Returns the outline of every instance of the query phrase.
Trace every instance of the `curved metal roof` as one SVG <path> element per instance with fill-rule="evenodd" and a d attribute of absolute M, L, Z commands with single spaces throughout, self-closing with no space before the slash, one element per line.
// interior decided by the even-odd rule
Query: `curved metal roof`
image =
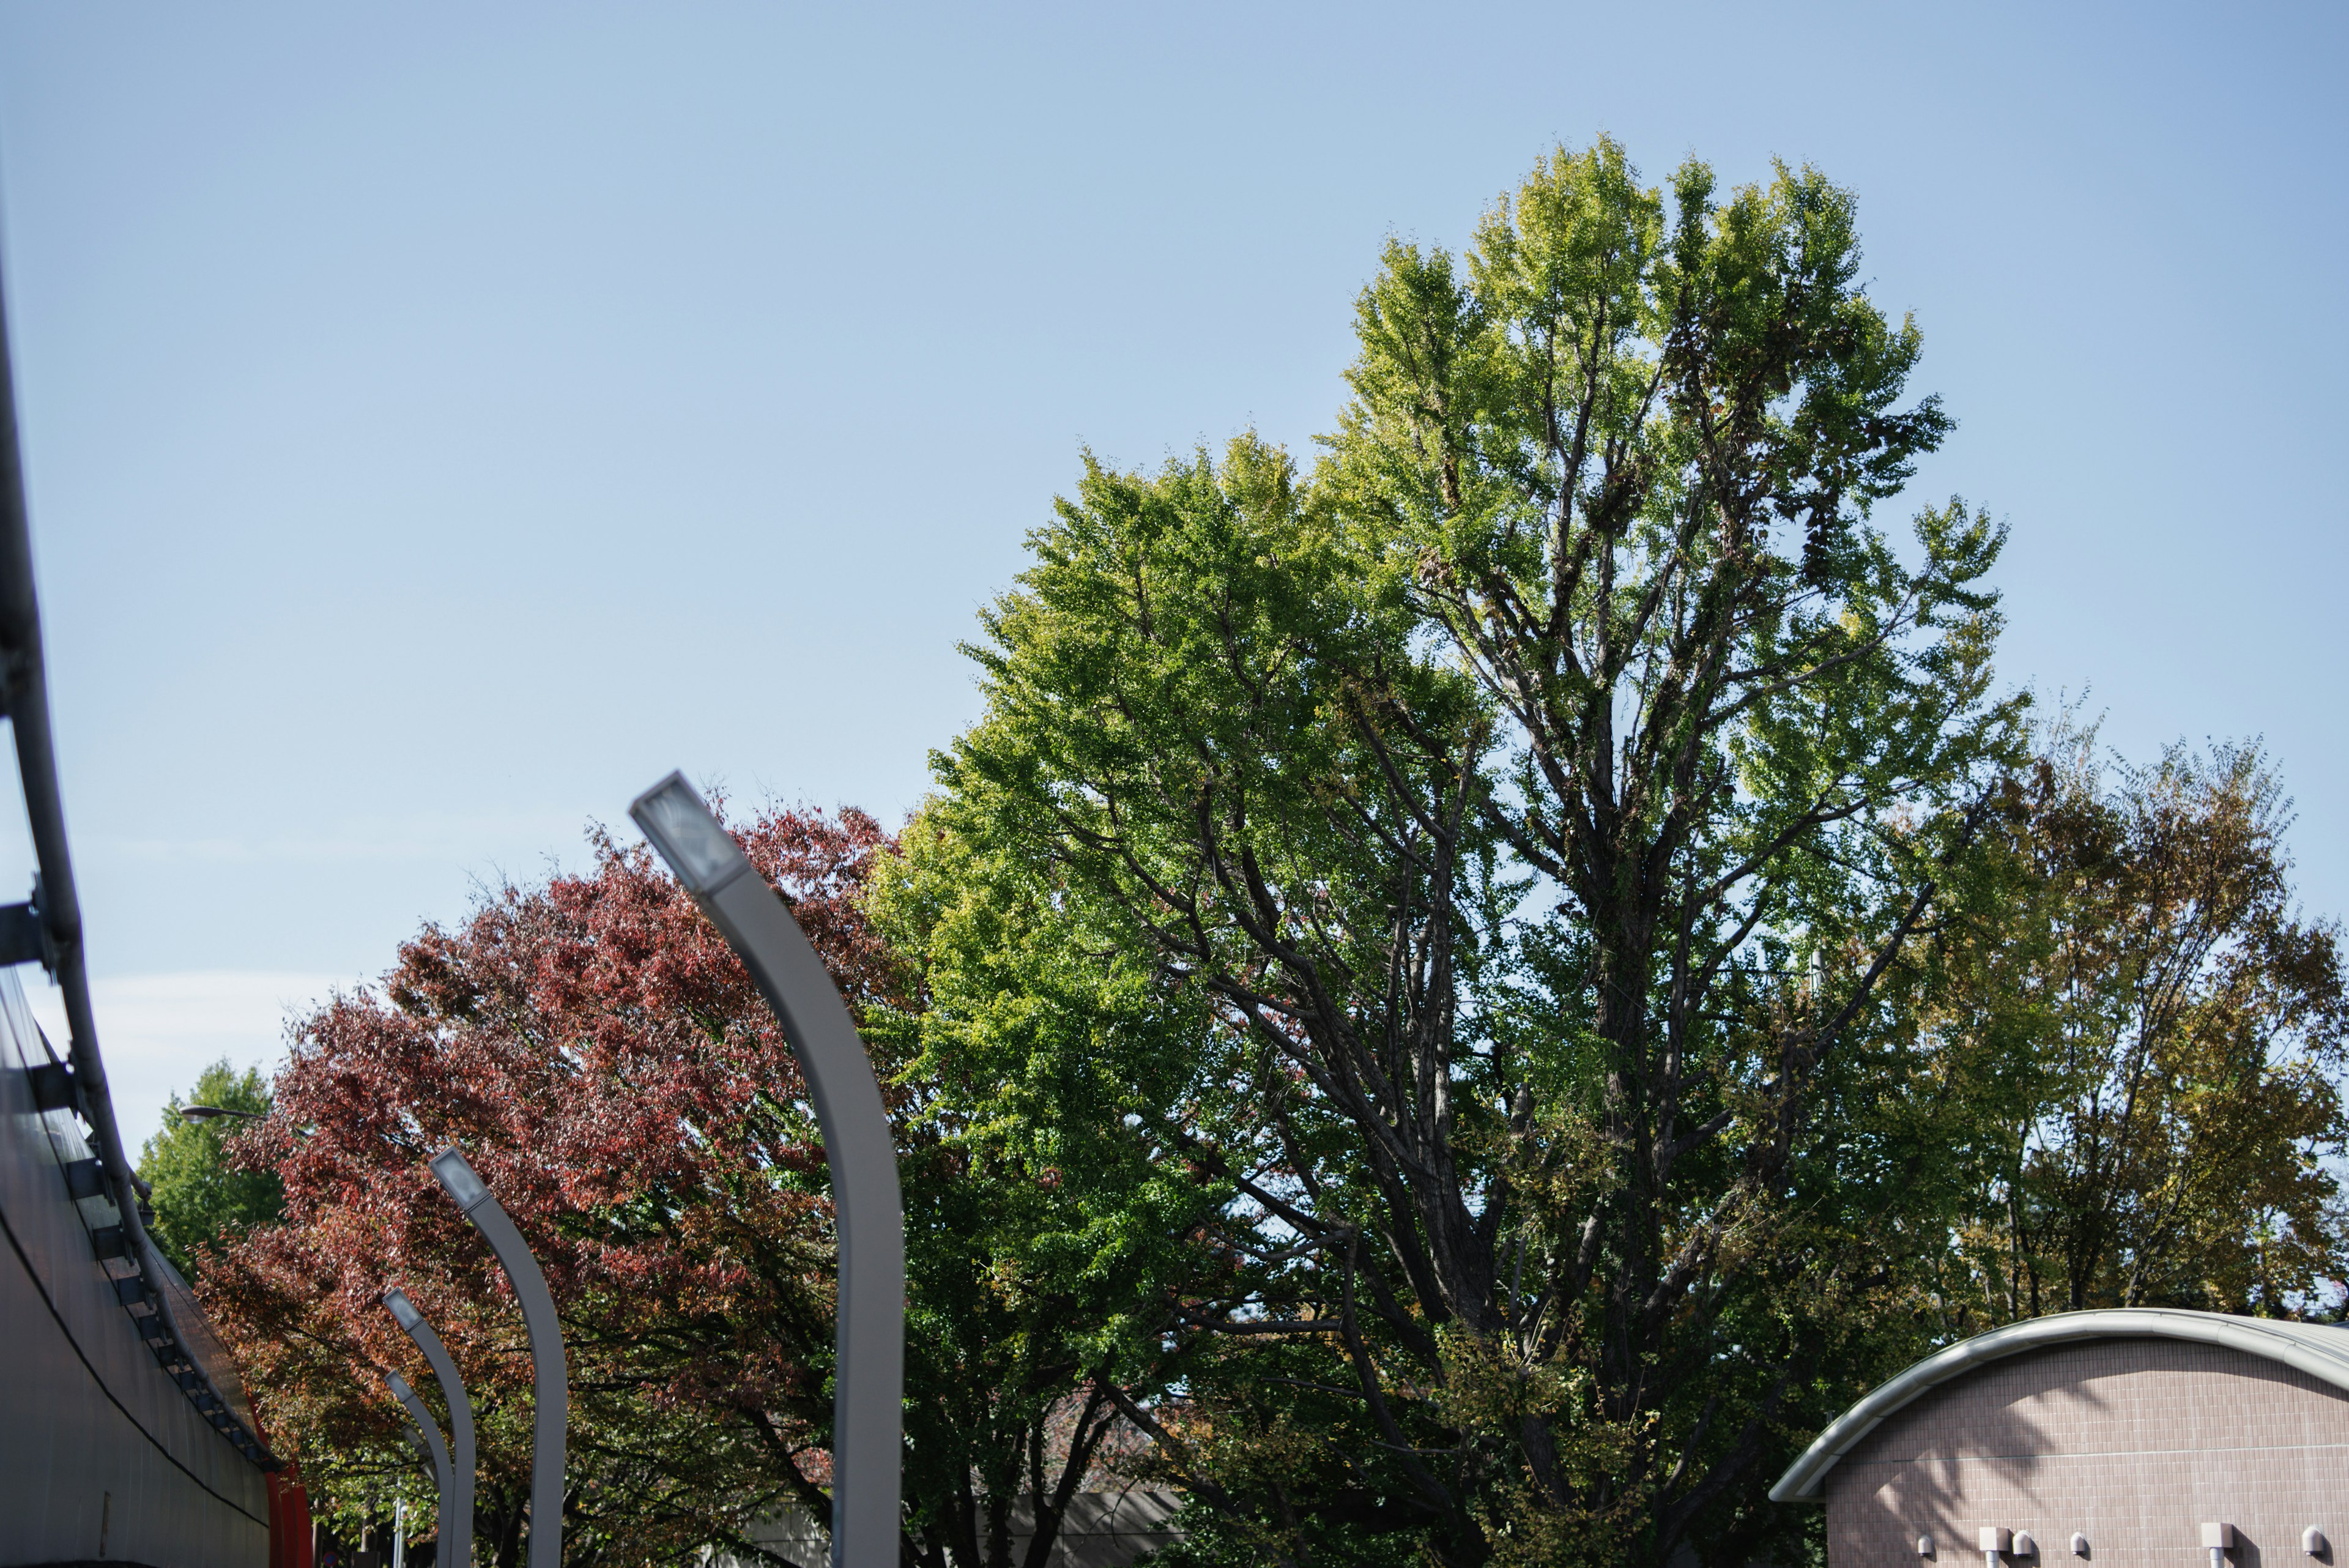
<path fill-rule="evenodd" d="M 2349 1394 L 2349 1328 L 2183 1310 L 2138 1308 L 2066 1313 L 2012 1324 L 1958 1343 L 1912 1366 L 1868 1394 L 1827 1427 L 1769 1491 L 1771 1500 L 1782 1502 L 1816 1499 L 1826 1473 L 1884 1420 L 1930 1391 L 1992 1361 L 2061 1344 L 2110 1337 L 2158 1337 L 2222 1346 L 2281 1363 Z"/>

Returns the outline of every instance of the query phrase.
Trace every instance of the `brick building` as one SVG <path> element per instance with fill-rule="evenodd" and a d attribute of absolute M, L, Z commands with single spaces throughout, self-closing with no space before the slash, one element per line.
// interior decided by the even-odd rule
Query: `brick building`
<path fill-rule="evenodd" d="M 2349 1539 L 2349 1328 L 2168 1310 L 2135 1309 L 2067 1314 L 2009 1325 L 1949 1347 L 1879 1386 L 1832 1424 L 1771 1490 L 1779 1502 L 1825 1501 L 1830 1568 L 2332 1568 Z"/>

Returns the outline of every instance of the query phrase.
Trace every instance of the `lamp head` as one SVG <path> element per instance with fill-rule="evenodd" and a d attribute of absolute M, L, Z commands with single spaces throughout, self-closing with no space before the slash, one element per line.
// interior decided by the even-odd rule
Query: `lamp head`
<path fill-rule="evenodd" d="M 457 1206 L 468 1214 L 490 1197 L 489 1189 L 458 1148 L 452 1145 L 433 1158 L 429 1164 L 436 1177 Z"/>
<path fill-rule="evenodd" d="M 387 1383 L 396 1397 L 404 1402 L 414 1397 L 412 1389 L 400 1374 L 393 1372 L 387 1375 Z"/>
<path fill-rule="evenodd" d="M 750 867 L 749 860 L 681 774 L 675 771 L 633 802 L 629 813 L 689 893 L 704 896 L 714 893 Z"/>
<path fill-rule="evenodd" d="M 385 1291 L 382 1301 L 403 1330 L 413 1331 L 422 1321 L 420 1314 L 399 1289 L 395 1287 Z"/>

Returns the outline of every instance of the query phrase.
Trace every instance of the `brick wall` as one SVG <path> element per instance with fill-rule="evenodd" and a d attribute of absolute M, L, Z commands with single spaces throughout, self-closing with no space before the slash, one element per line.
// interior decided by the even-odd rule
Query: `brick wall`
<path fill-rule="evenodd" d="M 2035 1537 L 2036 1559 L 2009 1561 L 2011 1568 L 2209 1568 L 2198 1527 L 2204 1521 L 2232 1522 L 2240 1545 L 2228 1559 L 2234 1568 L 2334 1568 L 2349 1539 L 2349 1396 L 2274 1362 L 2220 1347 L 2148 1338 L 2111 1338 L 2014 1355 L 1930 1391 L 1867 1437 L 1825 1477 L 1830 1568 L 1974 1568 L 1985 1561 L 1976 1544 L 1980 1526 L 2003 1526 Z M 2302 1552 L 2302 1532 L 2313 1524 L 2334 1548 L 2314 1563 Z M 1917 1538 L 1933 1536 L 1935 1557 L 1920 1563 Z M 2087 1558 L 2072 1555 L 2074 1532 L 2087 1536 Z"/>

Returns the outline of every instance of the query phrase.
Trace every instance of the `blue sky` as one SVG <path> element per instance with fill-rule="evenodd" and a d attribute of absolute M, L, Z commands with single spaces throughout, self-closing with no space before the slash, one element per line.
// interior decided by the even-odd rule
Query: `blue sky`
<path fill-rule="evenodd" d="M 1807 160 L 1858 193 L 1873 295 L 1925 332 L 1922 374 L 1961 421 L 1912 493 L 1963 493 L 2007 521 L 2005 678 L 2086 701 L 2132 755 L 2180 737 L 2264 735 L 2301 806 L 2293 841 L 2312 910 L 2349 910 L 2349 758 L 2336 691 L 2343 566 L 2344 12 L 2331 7 L 1522 6 L 792 7 L 0 7 L 0 222 L 61 757 L 106 1041 L 133 1141 L 211 1054 L 271 1060 L 286 1008 L 380 971 L 421 919 L 458 918 L 481 886 L 585 860 L 584 831 L 673 765 L 750 799 L 862 804 L 894 821 L 925 788 L 925 755 L 977 711 L 956 648 L 1088 447 L 1140 466 L 1252 426 L 1305 453 L 1340 405 L 1352 301 L 1388 233 L 1453 245 L 1543 150 L 1613 133 L 1654 179 L 1694 151 L 1735 182 Z"/>

